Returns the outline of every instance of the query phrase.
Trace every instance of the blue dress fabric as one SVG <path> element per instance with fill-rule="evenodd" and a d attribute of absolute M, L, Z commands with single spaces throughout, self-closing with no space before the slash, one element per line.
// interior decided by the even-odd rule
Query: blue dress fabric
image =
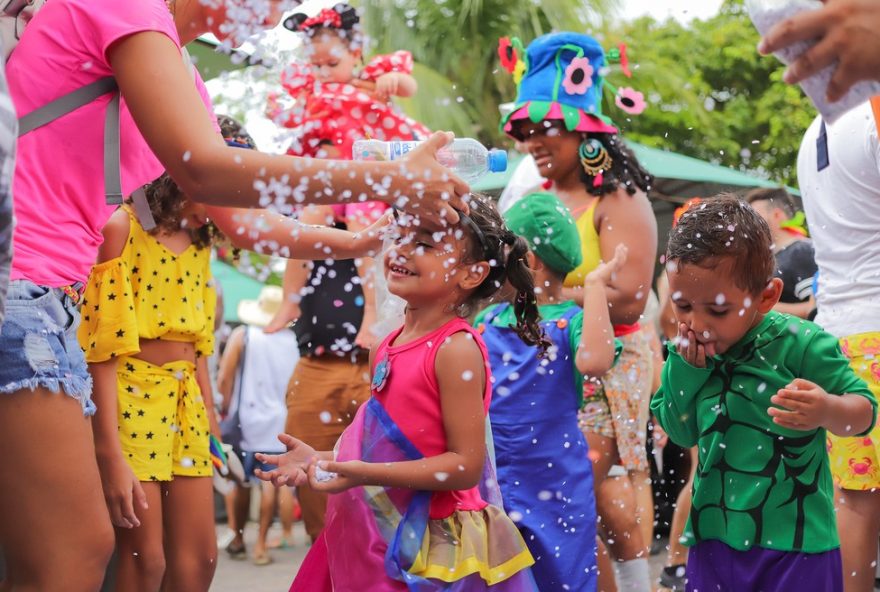
<path fill-rule="evenodd" d="M 492 325 L 492 321 L 509 305 L 504 303 L 487 313 L 480 329 L 487 347 L 494 381 L 490 417 L 495 448 L 497 474 L 505 509 L 517 525 L 536 561 L 532 571 L 541 592 L 572 590 L 587 592 L 596 591 L 596 516 L 592 469 L 586 441 L 578 426 L 579 387 L 569 335 L 570 319 L 582 309 L 576 306 L 569 308 L 557 319 L 545 319 L 541 324 L 554 345 L 548 358 L 537 359 L 537 349 L 523 343 L 512 328 Z"/>

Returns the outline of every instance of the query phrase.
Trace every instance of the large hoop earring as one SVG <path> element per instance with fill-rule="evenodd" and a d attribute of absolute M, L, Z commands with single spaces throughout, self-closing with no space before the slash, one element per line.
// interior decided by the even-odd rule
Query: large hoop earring
<path fill-rule="evenodd" d="M 610 171 L 613 161 L 608 151 L 602 142 L 594 138 L 587 138 L 581 143 L 578 153 L 583 169 L 588 176 L 596 177 L 606 171 Z"/>

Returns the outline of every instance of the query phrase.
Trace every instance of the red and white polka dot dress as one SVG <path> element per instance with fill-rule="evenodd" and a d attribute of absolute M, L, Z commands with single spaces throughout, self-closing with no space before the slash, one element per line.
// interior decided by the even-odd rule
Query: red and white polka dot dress
<path fill-rule="evenodd" d="M 287 68 L 282 76 L 282 85 L 298 102 L 289 111 L 279 111 L 270 105 L 270 115 L 277 124 L 293 130 L 295 139 L 288 152 L 300 156 L 315 156 L 324 144 L 331 143 L 340 153 L 340 158 L 351 159 L 353 142 L 365 138 L 384 140 L 417 140 L 426 138 L 431 132 L 425 126 L 408 117 L 390 102 L 379 101 L 354 85 L 346 83 L 322 83 L 315 80 L 309 65 L 294 63 Z M 375 82 L 381 75 L 393 72 L 412 74 L 413 57 L 408 51 L 398 51 L 392 54 L 375 56 L 363 69 L 358 79 Z"/>

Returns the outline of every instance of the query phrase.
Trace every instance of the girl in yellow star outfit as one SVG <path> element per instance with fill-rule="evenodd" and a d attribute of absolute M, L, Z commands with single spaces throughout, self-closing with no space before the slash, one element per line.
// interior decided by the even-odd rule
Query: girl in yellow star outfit
<path fill-rule="evenodd" d="M 94 383 L 93 397 L 99 409 L 94 419 L 95 446 L 106 500 L 116 529 L 118 565 L 117 590 L 158 590 L 164 585 L 167 589 L 208 590 L 216 562 L 209 434 L 218 435 L 205 357 L 212 353 L 216 296 L 210 271 L 211 244 L 218 231 L 207 219 L 207 207 L 188 201 L 167 174 L 145 188 L 157 228 L 146 232 L 129 204 L 119 207 L 103 230 L 104 239 L 82 300 L 82 323 L 78 334 Z M 377 225 L 358 235 L 335 229 L 307 226 L 268 212 L 210 208 L 213 221 L 241 247 L 254 249 L 269 243 L 289 256 L 311 259 L 329 257 L 348 258 L 363 255 L 382 246 Z M 236 145 L 253 142 L 243 135 L 227 142 Z"/>

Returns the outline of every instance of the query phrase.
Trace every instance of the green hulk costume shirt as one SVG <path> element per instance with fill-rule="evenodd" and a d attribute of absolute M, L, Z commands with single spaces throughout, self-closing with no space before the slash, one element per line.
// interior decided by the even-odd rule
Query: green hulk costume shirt
<path fill-rule="evenodd" d="M 707 360 L 707 368 L 692 367 L 670 346 L 670 354 L 663 371 L 662 386 L 651 401 L 652 412 L 673 442 L 683 447 L 698 446 L 698 465 L 693 488 L 693 504 L 685 534 L 686 545 L 710 539 L 719 540 L 736 550 L 746 550 L 754 546 L 782 551 L 816 553 L 839 547 L 833 503 L 833 488 L 827 455 L 825 430 L 795 431 L 776 426 L 769 415 L 770 397 L 797 377 L 809 380 L 835 396 L 850 393 L 867 397 L 872 403 L 875 422 L 877 404 L 865 383 L 852 372 L 835 338 L 813 323 L 773 311 L 724 354 Z"/>

